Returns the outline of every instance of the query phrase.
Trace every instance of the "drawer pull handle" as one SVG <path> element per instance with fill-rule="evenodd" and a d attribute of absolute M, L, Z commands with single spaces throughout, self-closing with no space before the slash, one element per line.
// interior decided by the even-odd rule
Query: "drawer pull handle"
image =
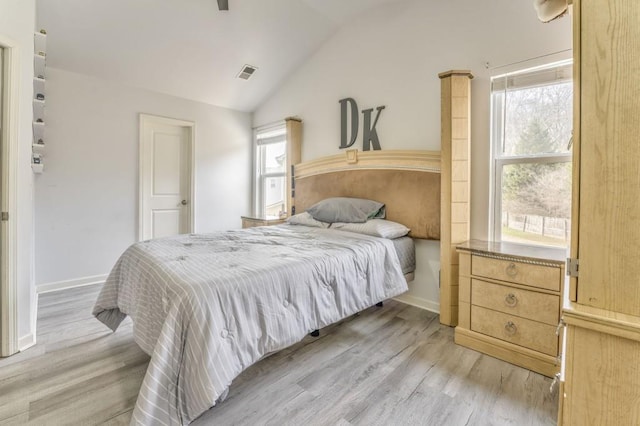
<path fill-rule="evenodd" d="M 512 293 L 509 293 L 505 298 L 505 305 L 509 307 L 514 307 L 517 305 L 518 301 L 517 297 Z"/>
<path fill-rule="evenodd" d="M 515 277 L 517 274 L 517 270 L 516 266 L 513 262 L 509 264 L 506 269 L 506 274 L 511 277 Z"/>
<path fill-rule="evenodd" d="M 517 327 L 512 321 L 508 321 L 505 325 L 505 331 L 510 335 L 514 335 L 517 331 Z"/>

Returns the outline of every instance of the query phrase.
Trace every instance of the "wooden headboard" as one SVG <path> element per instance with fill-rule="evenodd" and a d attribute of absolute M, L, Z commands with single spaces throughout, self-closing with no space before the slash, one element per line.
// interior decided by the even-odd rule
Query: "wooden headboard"
<path fill-rule="evenodd" d="M 384 203 L 386 207 L 386 218 L 403 224 L 411 229 L 410 237 L 440 240 L 440 200 L 441 196 L 440 167 L 440 152 L 428 151 L 385 150 L 360 152 L 356 150 L 347 150 L 344 154 L 321 158 L 313 161 L 301 163 L 294 166 L 294 204 L 296 213 L 301 213 L 317 202 L 329 197 L 351 197 L 371 199 Z"/>

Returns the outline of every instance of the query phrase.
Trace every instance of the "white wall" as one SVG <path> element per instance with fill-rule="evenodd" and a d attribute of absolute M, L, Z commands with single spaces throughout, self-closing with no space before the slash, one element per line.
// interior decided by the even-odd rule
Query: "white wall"
<path fill-rule="evenodd" d="M 153 114 L 195 122 L 195 219 L 195 231 L 202 232 L 241 227 L 240 215 L 250 212 L 252 115 L 135 88 L 126 87 L 90 77 L 56 69 L 48 69 L 47 86 L 45 173 L 35 177 L 36 282 L 38 286 L 106 274 L 126 247 L 138 239 L 138 113 Z"/>
<path fill-rule="evenodd" d="M 538 22 L 530 0 L 406 0 L 377 8 L 349 23 L 327 42 L 266 101 L 254 112 L 254 125 L 261 125 L 285 116 L 297 115 L 304 120 L 302 161 L 339 153 L 340 117 L 339 98 L 354 97 L 360 109 L 386 105 L 377 127 L 382 149 L 440 149 L 440 82 L 436 74 L 451 69 L 471 69 L 475 76 L 472 85 L 472 238 L 488 238 L 489 186 L 489 76 L 505 72 L 509 67 L 487 70 L 484 63 L 489 62 L 491 67 L 522 61 L 571 48 L 571 22 L 567 17 L 548 24 Z M 427 307 L 437 307 L 438 293 L 439 245 L 435 242 L 419 241 L 417 245 L 418 269 L 409 294 L 414 302 Z M 355 146 L 362 150 L 362 128 Z M 539 61 L 524 62 L 521 66 L 529 66 Z"/>
<path fill-rule="evenodd" d="M 20 55 L 20 71 L 18 129 L 19 149 L 14 161 L 18 161 L 18 183 L 17 206 L 19 216 L 10 220 L 17 220 L 18 243 L 17 260 L 17 277 L 18 291 L 17 295 L 18 335 L 20 349 L 33 343 L 35 327 L 35 292 L 33 284 L 33 182 L 30 164 L 32 135 L 31 124 L 33 117 L 32 105 L 33 63 L 33 37 L 35 26 L 35 0 L 0 0 L 0 35 L 11 39 L 17 43 Z"/>

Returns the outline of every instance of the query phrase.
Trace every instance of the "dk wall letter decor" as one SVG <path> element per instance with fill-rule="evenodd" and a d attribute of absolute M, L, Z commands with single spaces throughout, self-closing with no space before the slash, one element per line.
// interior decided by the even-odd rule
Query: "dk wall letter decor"
<path fill-rule="evenodd" d="M 359 113 L 356 101 L 352 98 L 344 98 L 339 101 L 341 108 L 341 142 L 339 148 L 343 149 L 351 147 L 355 142 L 357 137 L 359 124 Z M 374 109 L 378 112 L 372 124 L 371 117 L 374 110 L 373 108 L 362 110 L 364 118 L 363 123 L 363 151 L 376 150 L 381 150 L 380 143 L 376 128 L 381 112 L 386 106 L 379 106 Z M 350 135 L 348 135 L 348 114 L 350 108 L 351 118 Z"/>

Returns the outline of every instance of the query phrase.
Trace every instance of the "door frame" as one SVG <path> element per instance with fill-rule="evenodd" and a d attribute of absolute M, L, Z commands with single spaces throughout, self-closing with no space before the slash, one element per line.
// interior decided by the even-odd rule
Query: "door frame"
<path fill-rule="evenodd" d="M 0 168 L 0 211 L 8 213 L 8 220 L 0 222 L 0 356 L 5 357 L 18 352 L 17 283 L 17 220 L 18 216 L 17 205 L 18 183 L 19 135 L 19 120 L 20 98 L 19 88 L 20 78 L 20 50 L 17 42 L 0 34 L 0 46 L 3 50 L 2 67 L 2 127 L 0 139 L 0 146 L 2 158 Z"/>
<path fill-rule="evenodd" d="M 139 113 L 139 190 L 138 194 L 139 204 L 138 216 L 139 220 L 138 233 L 138 241 L 143 241 L 144 217 L 144 176 L 147 171 L 144 165 L 145 156 L 148 154 L 145 149 L 144 138 L 144 134 L 147 126 L 157 124 L 177 126 L 189 129 L 189 164 L 188 168 L 190 183 L 188 211 L 187 213 L 188 221 L 188 232 L 192 233 L 195 228 L 195 122 L 165 117 L 142 113 Z"/>

